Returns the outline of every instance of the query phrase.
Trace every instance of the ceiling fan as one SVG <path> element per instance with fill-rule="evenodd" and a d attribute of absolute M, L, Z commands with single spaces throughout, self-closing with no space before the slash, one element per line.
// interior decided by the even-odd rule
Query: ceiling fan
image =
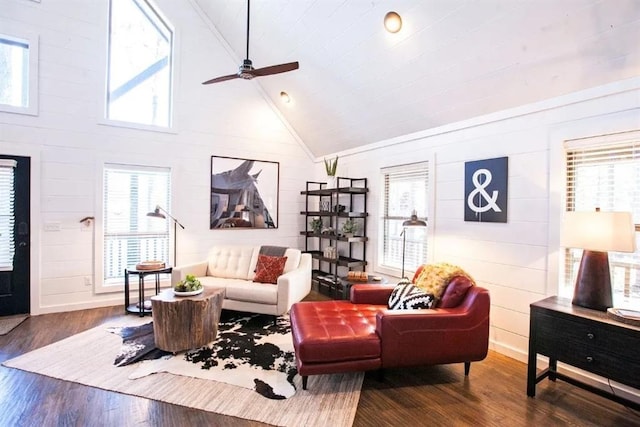
<path fill-rule="evenodd" d="M 233 74 L 214 78 L 202 83 L 204 85 L 217 83 L 238 78 L 249 80 L 255 77 L 265 76 L 269 75 L 282 73 L 295 70 L 299 68 L 299 62 L 294 62 L 276 65 L 255 69 L 252 64 L 252 62 L 249 58 L 249 32 L 250 22 L 249 18 L 250 4 L 250 0 L 247 0 L 247 24 L 246 59 L 243 60 L 243 64 L 239 66 L 239 71 Z"/>

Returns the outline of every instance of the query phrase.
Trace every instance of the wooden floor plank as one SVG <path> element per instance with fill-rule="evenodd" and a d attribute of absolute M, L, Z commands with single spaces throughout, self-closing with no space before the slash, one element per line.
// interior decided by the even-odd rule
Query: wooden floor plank
<path fill-rule="evenodd" d="M 536 398 L 526 397 L 526 365 L 495 352 L 491 352 L 486 360 L 472 364 L 469 377 L 464 377 L 463 364 L 387 370 L 381 382 L 375 372 L 366 374 L 354 423 L 354 427 L 415 425 L 446 426 L 640 426 L 640 413 L 560 381 L 554 383 L 546 380 L 538 384 Z M 15 426 L 181 426 L 185 425 L 230 426 L 264 426 L 264 424 L 98 389 L 0 366 L 0 425 Z M 123 314 L 124 307 L 118 306 L 106 308 L 33 316 L 8 334 L 0 337 L 0 362 L 110 321 Z M 312 291 L 309 300 L 321 300 L 327 298 Z"/>

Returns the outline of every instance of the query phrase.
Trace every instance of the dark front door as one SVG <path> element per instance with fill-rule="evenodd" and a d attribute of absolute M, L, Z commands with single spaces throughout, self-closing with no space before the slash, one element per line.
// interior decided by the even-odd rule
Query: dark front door
<path fill-rule="evenodd" d="M 30 165 L 30 157 L 0 155 L 0 159 L 16 160 L 13 169 L 13 225 L 7 234 L 11 236 L 12 229 L 12 238 L 0 239 L 1 244 L 0 251 L 3 251 L 3 255 L 12 254 L 10 241 L 13 240 L 13 260 L 11 264 L 9 255 L 9 265 L 5 265 L 0 270 L 0 316 L 25 313 L 30 313 Z M 10 204 L 12 200 L 0 200 L 3 206 L 0 215 L 4 215 L 3 222 L 11 224 L 11 219 L 4 208 Z M 4 199 L 11 197 L 3 195 Z"/>

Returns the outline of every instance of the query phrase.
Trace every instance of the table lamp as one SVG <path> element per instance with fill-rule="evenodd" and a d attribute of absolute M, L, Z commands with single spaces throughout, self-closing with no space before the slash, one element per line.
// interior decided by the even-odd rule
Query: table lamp
<path fill-rule="evenodd" d="M 401 233 L 403 237 L 402 264 L 402 281 L 409 278 L 405 278 L 405 259 L 406 237 L 406 229 L 410 227 L 426 227 L 427 223 L 423 220 L 419 220 L 417 216 L 417 212 L 414 210 L 409 220 L 404 221 L 402 225 L 403 229 Z"/>
<path fill-rule="evenodd" d="M 601 212 L 598 207 L 595 212 L 566 212 L 563 223 L 561 238 L 561 246 L 569 248 L 580 248 L 584 250 L 582 256 L 576 280 L 572 304 L 583 307 L 601 311 L 613 306 L 610 270 L 607 251 L 624 252 L 635 252 L 635 229 L 630 212 Z"/>
<path fill-rule="evenodd" d="M 157 205 L 154 211 L 147 213 L 147 216 L 152 217 L 166 219 L 166 215 L 173 220 L 174 224 L 173 242 L 174 250 L 174 257 L 173 266 L 176 267 L 177 255 L 177 224 L 183 229 L 185 228 L 177 219 L 170 214 L 164 209 Z"/>

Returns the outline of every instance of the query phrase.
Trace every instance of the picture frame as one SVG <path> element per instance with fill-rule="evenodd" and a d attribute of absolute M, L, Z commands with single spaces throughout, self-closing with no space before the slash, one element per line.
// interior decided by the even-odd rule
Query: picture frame
<path fill-rule="evenodd" d="M 210 229 L 278 229 L 279 193 L 279 162 L 220 156 L 211 156 L 210 193 Z"/>
<path fill-rule="evenodd" d="M 506 223 L 508 219 L 508 156 L 496 158 L 465 162 L 464 201 L 464 221 L 471 222 L 483 222 Z"/>

